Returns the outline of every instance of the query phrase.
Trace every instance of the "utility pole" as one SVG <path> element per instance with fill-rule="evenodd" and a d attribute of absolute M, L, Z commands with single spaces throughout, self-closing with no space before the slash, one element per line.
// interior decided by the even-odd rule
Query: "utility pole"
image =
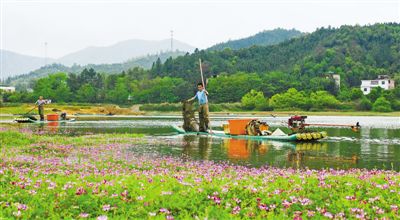
<path fill-rule="evenodd" d="M 45 49 L 44 47 L 45 51 L 45 66 L 47 66 L 47 47 L 48 43 L 46 42 L 44 43 Z"/>
<path fill-rule="evenodd" d="M 171 52 L 173 52 L 173 30 L 169 31 L 171 32 Z"/>

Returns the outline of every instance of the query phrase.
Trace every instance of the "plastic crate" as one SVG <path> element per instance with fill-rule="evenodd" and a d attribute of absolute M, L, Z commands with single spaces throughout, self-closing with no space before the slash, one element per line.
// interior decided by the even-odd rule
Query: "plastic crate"
<path fill-rule="evenodd" d="M 229 130 L 231 135 L 246 135 L 246 125 L 253 119 L 230 119 L 232 120 L 228 120 L 229 126 Z"/>

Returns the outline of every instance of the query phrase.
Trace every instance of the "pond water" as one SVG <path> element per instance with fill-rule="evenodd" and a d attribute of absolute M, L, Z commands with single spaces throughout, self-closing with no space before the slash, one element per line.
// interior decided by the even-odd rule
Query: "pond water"
<path fill-rule="evenodd" d="M 189 158 L 200 160 L 226 161 L 232 163 L 254 166 L 271 165 L 281 167 L 289 167 L 300 168 L 307 167 L 315 169 L 326 168 L 343 168 L 394 169 L 400 171 L 400 117 L 367 117 L 309 116 L 307 123 L 323 123 L 354 124 L 359 121 L 362 129 L 357 133 L 348 128 L 330 127 L 316 129 L 327 131 L 329 137 L 320 141 L 311 143 L 289 143 L 273 141 L 256 141 L 232 139 L 193 135 L 179 135 L 172 130 L 171 125 L 182 125 L 182 119 L 177 116 L 161 116 L 159 117 L 79 117 L 77 121 L 68 123 L 36 124 L 22 124 L 16 125 L 30 129 L 74 135 L 90 133 L 140 133 L 146 135 L 147 143 L 140 146 L 132 146 L 131 150 L 138 154 L 155 154 Z M 251 118 L 259 118 L 271 125 L 272 129 L 279 127 L 284 131 L 289 131 L 286 127 L 287 117 L 259 117 L 252 115 Z M 212 126 L 217 130 L 229 117 L 212 117 Z M 3 125 L 9 121 L 2 121 Z"/>

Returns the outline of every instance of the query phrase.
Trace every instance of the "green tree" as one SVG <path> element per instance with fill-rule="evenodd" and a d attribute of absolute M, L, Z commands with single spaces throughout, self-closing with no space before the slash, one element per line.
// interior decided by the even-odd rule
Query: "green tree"
<path fill-rule="evenodd" d="M 304 92 L 300 91 L 301 92 L 298 91 L 294 88 L 289 88 L 285 93 L 281 94 L 277 94 L 271 97 L 270 101 L 269 99 L 269 104 L 272 108 L 277 109 L 307 109 L 308 105 L 307 98 Z"/>
<path fill-rule="evenodd" d="M 388 101 L 383 97 L 378 97 L 380 98 L 377 98 L 372 107 L 372 110 L 378 112 L 391 112 L 392 110 L 390 102 Z"/>
<path fill-rule="evenodd" d="M 259 90 L 261 87 L 262 81 L 260 77 L 256 74 L 237 73 L 232 75 L 221 75 L 218 77 L 210 79 L 207 89 L 210 94 L 210 99 L 216 102 L 235 102 L 240 101 L 243 96 L 252 89 Z"/>
<path fill-rule="evenodd" d="M 264 110 L 268 109 L 268 105 L 263 93 L 261 91 L 251 90 L 251 91 L 244 95 L 241 100 L 241 103 L 244 108 L 250 110 L 255 110 L 253 109 L 260 110 Z"/>
<path fill-rule="evenodd" d="M 35 83 L 34 90 L 35 97 L 36 96 L 43 96 L 46 98 L 54 100 L 52 101 L 61 102 L 66 102 L 71 100 L 72 98 L 72 94 L 69 87 L 68 88 L 67 79 L 67 75 L 64 73 L 56 73 L 40 79 Z"/>
<path fill-rule="evenodd" d="M 127 98 L 128 100 L 129 93 L 124 77 L 119 77 L 117 80 L 115 88 L 109 91 L 108 92 L 106 96 L 107 101 L 111 103 L 115 103 L 122 104 L 127 103 Z"/>
<path fill-rule="evenodd" d="M 322 110 L 322 109 L 333 108 L 331 109 L 337 108 L 340 104 L 340 103 L 334 96 L 330 94 L 326 91 L 318 91 L 310 94 L 310 102 L 312 103 L 312 107 L 315 109 Z"/>
<path fill-rule="evenodd" d="M 364 96 L 363 96 L 357 109 L 358 110 L 364 111 L 368 111 L 372 109 L 372 104 L 370 100 Z"/>
<path fill-rule="evenodd" d="M 188 94 L 185 91 L 188 87 L 183 80 L 179 78 L 164 77 L 162 78 L 158 77 L 151 80 L 146 80 L 142 82 L 137 91 L 134 92 L 133 97 L 135 103 L 153 103 L 170 102 L 170 103 L 174 102 L 178 102 L 188 98 L 193 94 Z"/>
<path fill-rule="evenodd" d="M 352 88 L 351 91 L 351 100 L 356 100 L 362 98 L 364 96 L 362 91 L 360 90 L 362 89 L 356 88 Z"/>
<path fill-rule="evenodd" d="M 76 93 L 77 100 L 81 102 L 88 102 L 93 103 L 97 101 L 97 93 L 95 88 L 91 85 L 87 83 L 83 85 L 82 85 Z"/>
<path fill-rule="evenodd" d="M 384 90 L 380 87 L 374 87 L 376 88 L 372 88 L 370 92 L 367 96 L 371 101 L 371 102 L 375 102 L 378 98 L 382 96 L 382 91 Z"/>

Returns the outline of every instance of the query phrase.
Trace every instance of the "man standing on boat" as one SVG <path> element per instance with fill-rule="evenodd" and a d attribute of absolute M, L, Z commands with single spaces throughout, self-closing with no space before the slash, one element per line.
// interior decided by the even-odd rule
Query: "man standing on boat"
<path fill-rule="evenodd" d="M 195 96 L 187 100 L 188 102 L 192 101 L 197 98 L 199 103 L 199 109 L 198 109 L 200 125 L 199 126 L 199 131 L 206 132 L 207 132 L 210 127 L 209 124 L 210 122 L 209 117 L 209 113 L 208 100 L 207 95 L 208 97 L 208 93 L 205 89 L 202 83 L 198 83 L 197 86 L 198 91 L 197 92 Z"/>
<path fill-rule="evenodd" d="M 39 106 L 38 107 L 38 112 L 40 116 L 40 120 L 43 121 L 44 121 L 44 105 L 50 103 L 51 101 L 52 100 L 47 100 L 43 99 L 43 96 L 39 96 L 39 99 L 35 102 L 35 105 Z"/>

